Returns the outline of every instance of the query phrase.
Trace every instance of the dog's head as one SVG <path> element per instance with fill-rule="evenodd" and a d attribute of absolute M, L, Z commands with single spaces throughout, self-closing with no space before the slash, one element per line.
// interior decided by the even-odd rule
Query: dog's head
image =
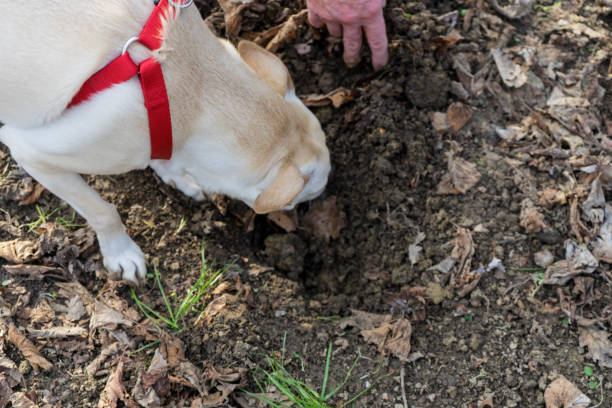
<path fill-rule="evenodd" d="M 202 81 L 206 82 L 201 93 L 206 100 L 202 105 L 196 127 L 189 130 L 190 136 L 173 160 L 206 193 L 220 193 L 242 200 L 258 213 L 267 213 L 283 209 L 290 209 L 301 202 L 314 199 L 324 190 L 330 170 L 330 157 L 320 123 L 296 95 L 292 80 L 286 67 L 278 57 L 251 42 L 242 41 L 236 49 L 225 41 L 215 57 L 210 69 L 203 69 Z"/>
<path fill-rule="evenodd" d="M 263 161 L 257 164 L 263 176 L 251 197 L 245 197 L 245 201 L 258 213 L 266 213 L 282 209 L 291 209 L 298 203 L 316 198 L 324 190 L 330 169 L 329 152 L 325 144 L 325 136 L 317 119 L 296 95 L 293 83 L 287 68 L 276 56 L 253 43 L 248 41 L 241 41 L 238 46 L 238 52 L 245 63 L 278 94 L 284 98 L 285 109 L 278 136 L 263 157 Z"/>

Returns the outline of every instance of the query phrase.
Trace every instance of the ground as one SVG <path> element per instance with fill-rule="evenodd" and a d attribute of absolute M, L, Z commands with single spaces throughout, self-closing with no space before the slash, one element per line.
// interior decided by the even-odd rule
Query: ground
<path fill-rule="evenodd" d="M 341 44 L 322 30 L 312 30 L 300 15 L 292 35 L 283 39 L 275 51 L 290 69 L 298 94 L 308 101 L 326 133 L 333 169 L 326 191 L 315 201 L 301 205 L 293 215 L 253 216 L 244 205 L 221 197 L 201 204 L 164 185 L 150 170 L 108 177 L 89 177 L 90 183 L 118 208 L 130 234 L 147 255 L 148 265 L 157 267 L 170 299 L 182 299 L 200 275 L 202 247 L 208 264 L 224 269 L 221 286 L 205 294 L 181 323 L 182 331 L 152 324 L 138 308 L 126 285 L 107 283 L 90 230 L 62 202 L 20 173 L 5 149 L 1 151 L 0 245 L 13 240 L 35 243 L 40 253 L 22 261 L 41 268 L 12 267 L 10 260 L 0 260 L 0 406 L 23 406 L 26 397 L 45 407 L 152 406 L 185 407 L 212 406 L 258 406 L 242 390 L 259 393 L 251 370 L 256 366 L 267 368 L 265 356 L 284 356 L 288 371 L 316 388 L 322 383 L 328 345 L 334 343 L 329 376 L 330 387 L 341 383 L 356 357 L 361 356 L 345 387 L 329 401 L 335 407 L 374 384 L 354 405 L 358 407 L 545 407 L 545 389 L 562 375 L 597 404 L 612 407 L 612 345 L 607 338 L 612 322 L 612 294 L 610 209 L 612 126 L 611 8 L 603 1 L 527 2 L 528 9 L 482 1 L 423 1 L 389 0 L 385 8 L 391 58 L 386 69 L 372 73 L 366 50 L 362 63 L 352 70 L 342 65 Z M 256 35 L 304 9 L 304 2 L 256 0 L 244 6 L 232 31 L 226 30 L 223 12 L 214 1 L 199 1 L 199 8 L 217 34 L 266 41 Z M 153 278 L 136 295 L 162 314 L 165 305 Z M 131 396 L 116 405 L 107 388 L 119 365 L 124 370 L 118 378 Z M 31 330 L 62 326 L 84 328 L 76 334 L 45 338 Z M 158 339 L 170 369 L 152 375 Z M 204 376 L 199 390 L 183 369 L 188 365 Z M 362 311 L 383 316 L 374 326 L 364 327 Z M 52 365 L 33 361 L 33 347 Z M 122 318 L 107 318 L 108 307 Z M 104 350 L 108 357 L 91 366 Z M 78 304 L 86 309 L 70 318 Z M 14 331 L 29 338 L 31 349 Z M 74 278 L 80 285 L 62 283 Z"/>

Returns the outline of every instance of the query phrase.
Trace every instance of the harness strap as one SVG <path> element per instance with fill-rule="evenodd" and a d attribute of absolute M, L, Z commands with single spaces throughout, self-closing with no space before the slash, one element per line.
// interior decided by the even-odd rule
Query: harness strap
<path fill-rule="evenodd" d="M 172 154 L 172 130 L 170 109 L 167 91 L 160 63 L 153 56 L 137 66 L 126 51 L 96 73 L 85 82 L 66 108 L 70 108 L 88 100 L 95 94 L 116 85 L 127 81 L 138 74 L 144 98 L 144 103 L 147 110 L 151 145 L 151 159 L 170 159 Z M 159 49 L 163 42 L 163 22 L 165 18 L 173 17 L 175 12 L 167 0 L 159 0 L 139 36 L 138 41 L 152 51 Z"/>

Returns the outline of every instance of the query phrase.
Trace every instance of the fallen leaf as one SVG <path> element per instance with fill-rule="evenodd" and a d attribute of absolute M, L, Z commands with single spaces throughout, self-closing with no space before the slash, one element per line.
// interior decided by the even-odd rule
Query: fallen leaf
<path fill-rule="evenodd" d="M 125 401 L 126 395 L 126 391 L 122 382 L 123 372 L 123 366 L 124 364 L 123 359 L 120 359 L 116 368 L 108 378 L 105 387 L 100 396 L 98 403 L 98 408 L 116 408 L 118 401 Z"/>
<path fill-rule="evenodd" d="M 460 102 L 453 102 L 447 109 L 446 116 L 449 124 L 453 131 L 457 132 L 468 122 L 472 115 L 472 111 L 465 105 Z"/>
<path fill-rule="evenodd" d="M 21 206 L 22 205 L 31 205 L 38 201 L 38 200 L 43 192 L 45 191 L 45 187 L 38 183 L 35 183 L 33 188 L 31 192 L 20 201 Z"/>
<path fill-rule="evenodd" d="M 41 256 L 38 245 L 37 243 L 29 241 L 24 241 L 17 239 L 10 241 L 0 242 L 0 258 L 2 258 L 13 264 L 20 264 L 29 262 L 37 259 Z"/>
<path fill-rule="evenodd" d="M 300 96 L 300 98 L 304 104 L 309 107 L 320 107 L 332 104 L 333 107 L 338 108 L 351 99 L 351 91 L 345 88 L 341 87 L 326 94 L 312 94 Z"/>
<path fill-rule="evenodd" d="M 41 355 L 33 343 L 29 340 L 17 329 L 15 325 L 11 323 L 9 326 L 8 337 L 9 341 L 15 345 L 32 366 L 35 371 L 38 371 L 39 367 L 46 371 L 51 369 L 53 365 Z"/>
<path fill-rule="evenodd" d="M 600 261 L 612 264 L 612 205 L 606 204 L 604 208 L 604 222 L 600 228 L 599 235 L 593 243 L 593 255 Z"/>
<path fill-rule="evenodd" d="M 582 274 L 590 274 L 595 271 L 599 264 L 597 260 L 584 244 L 578 244 L 572 240 L 566 240 L 565 245 L 566 251 L 565 260 L 558 261 L 547 267 L 543 281 L 544 284 L 564 285 L 571 279 L 576 276 Z"/>
<path fill-rule="evenodd" d="M 133 399 L 146 408 L 155 407 L 161 407 L 161 399 L 166 395 L 169 390 L 170 383 L 168 377 L 168 366 L 159 349 L 156 349 L 153 359 L 149 367 L 145 373 L 139 374 L 136 384 L 132 393 Z"/>
<path fill-rule="evenodd" d="M 134 325 L 134 321 L 129 319 L 122 313 L 113 309 L 100 301 L 96 301 L 95 305 L 95 309 L 91 317 L 90 324 L 90 330 L 92 331 L 100 327 L 104 327 L 112 329 L 116 328 L 119 325 L 123 325 L 127 327 L 131 327 Z"/>
<path fill-rule="evenodd" d="M 612 341 L 607 337 L 611 336 L 608 332 L 591 327 L 579 327 L 579 334 L 580 332 L 579 343 L 580 347 L 587 347 L 589 356 L 592 360 L 598 363 L 602 368 L 612 368 Z"/>
<path fill-rule="evenodd" d="M 80 320 L 87 312 L 84 305 L 79 296 L 71 297 L 67 303 L 67 309 L 66 318 L 70 321 L 74 322 Z"/>
<path fill-rule="evenodd" d="M 113 356 L 119 353 L 122 349 L 122 344 L 119 342 L 115 342 L 103 348 L 98 356 L 86 367 L 85 371 L 90 377 L 94 377 L 102 365 L 108 358 Z"/>
<path fill-rule="evenodd" d="M 6 265 L 2 266 L 6 272 L 20 277 L 26 280 L 42 280 L 46 278 L 65 280 L 71 280 L 69 273 L 58 267 L 50 267 L 39 265 L 33 265 L 19 264 L 17 265 Z"/>
<path fill-rule="evenodd" d="M 400 361 L 407 362 L 409 357 L 410 349 L 411 327 L 410 322 L 406 319 L 402 317 L 393 319 L 391 315 L 383 315 L 364 312 L 357 310 L 351 310 L 352 314 L 350 317 L 343 319 L 340 323 L 340 328 L 345 328 L 348 326 L 357 327 L 366 341 L 376 345 L 381 352 L 389 352 L 398 358 Z"/>
<path fill-rule="evenodd" d="M 442 134 L 448 131 L 451 127 L 447 113 L 441 112 L 434 112 L 432 115 L 432 127 L 438 132 Z"/>
<path fill-rule="evenodd" d="M 243 18 L 242 15 L 243 11 L 248 7 L 248 3 L 252 2 L 252 0 L 237 1 L 233 0 L 219 0 L 218 2 L 222 9 L 223 9 L 225 22 L 226 36 L 231 39 L 236 39 L 242 27 Z"/>
<path fill-rule="evenodd" d="M 38 408 L 38 405 L 28 398 L 24 392 L 16 392 L 11 395 L 10 399 L 11 405 L 12 403 L 12 408 Z"/>
<path fill-rule="evenodd" d="M 50 338 L 63 338 L 68 337 L 81 336 L 85 337 L 87 334 L 87 329 L 80 327 L 69 327 L 61 326 L 59 327 L 52 327 L 44 329 L 39 330 L 27 327 L 27 330 L 33 337 L 49 339 Z"/>
<path fill-rule="evenodd" d="M 454 245 L 453 249 L 451 253 L 451 258 L 455 260 L 451 273 L 450 282 L 452 287 L 456 289 L 459 297 L 465 296 L 475 288 L 482 276 L 484 271 L 472 271 L 471 268 L 472 259 L 475 252 L 474 245 L 470 231 L 465 228 L 459 228 L 457 235 L 453 241 Z"/>
<path fill-rule="evenodd" d="M 443 176 L 437 188 L 436 194 L 449 194 L 453 195 L 464 194 L 474 186 L 477 184 L 481 177 L 480 173 L 476 169 L 476 165 L 468 162 L 458 157 L 455 157 L 455 153 L 452 150 L 446 153 L 448 164 L 448 173 Z"/>
<path fill-rule="evenodd" d="M 505 85 L 509 87 L 519 88 L 525 84 L 528 78 L 526 73 L 528 69 L 517 64 L 511 59 L 509 55 L 498 48 L 493 48 L 491 52 L 499 73 Z"/>
<path fill-rule="evenodd" d="M 277 52 L 283 45 L 292 41 L 295 39 L 299 25 L 303 24 L 308 13 L 308 10 L 301 10 L 301 11 L 289 17 L 289 19 L 285 22 L 277 33 L 270 41 L 265 48 L 269 51 L 273 53 Z"/>
<path fill-rule="evenodd" d="M 298 225 L 298 220 L 297 213 L 296 209 L 289 211 L 277 211 L 267 214 L 268 221 L 269 220 L 287 232 L 292 232 L 296 230 Z"/>
<path fill-rule="evenodd" d="M 210 325 L 214 317 L 220 313 L 227 305 L 235 300 L 235 296 L 227 293 L 225 293 L 209 302 L 202 316 L 205 317 L 208 325 Z"/>
<path fill-rule="evenodd" d="M 528 197 L 521 202 L 520 225 L 529 233 L 536 233 L 541 231 L 547 226 L 544 220 L 544 217 L 539 211 L 532 201 Z"/>
<path fill-rule="evenodd" d="M 547 386 L 544 395 L 544 397 L 546 408 L 587 408 L 590 404 L 591 400 L 585 395 L 572 383 L 562 376 L 561 376 Z"/>
<path fill-rule="evenodd" d="M 567 203 L 567 199 L 566 194 L 562 191 L 555 189 L 551 187 L 547 187 L 544 190 L 536 192 L 540 198 L 539 204 L 543 206 L 548 209 L 551 209 L 554 205 L 558 204 L 563 205 Z"/>
<path fill-rule="evenodd" d="M 345 227 L 346 223 L 346 216 L 337 202 L 336 196 L 331 196 L 323 201 L 317 201 L 306 214 L 303 219 L 304 229 L 313 235 L 318 238 L 323 238 L 327 243 L 332 239 L 339 238 L 341 229 Z"/>

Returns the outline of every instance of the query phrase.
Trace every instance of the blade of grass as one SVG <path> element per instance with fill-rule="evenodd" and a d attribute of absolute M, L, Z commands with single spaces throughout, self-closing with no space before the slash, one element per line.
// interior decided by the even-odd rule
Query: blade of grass
<path fill-rule="evenodd" d="M 325 392 L 327 384 L 329 373 L 329 368 L 331 359 L 332 349 L 332 343 L 330 342 L 327 353 L 326 360 L 324 375 L 323 382 L 321 390 L 321 396 L 325 396 Z M 328 398 L 324 398 L 325 401 Z"/>

